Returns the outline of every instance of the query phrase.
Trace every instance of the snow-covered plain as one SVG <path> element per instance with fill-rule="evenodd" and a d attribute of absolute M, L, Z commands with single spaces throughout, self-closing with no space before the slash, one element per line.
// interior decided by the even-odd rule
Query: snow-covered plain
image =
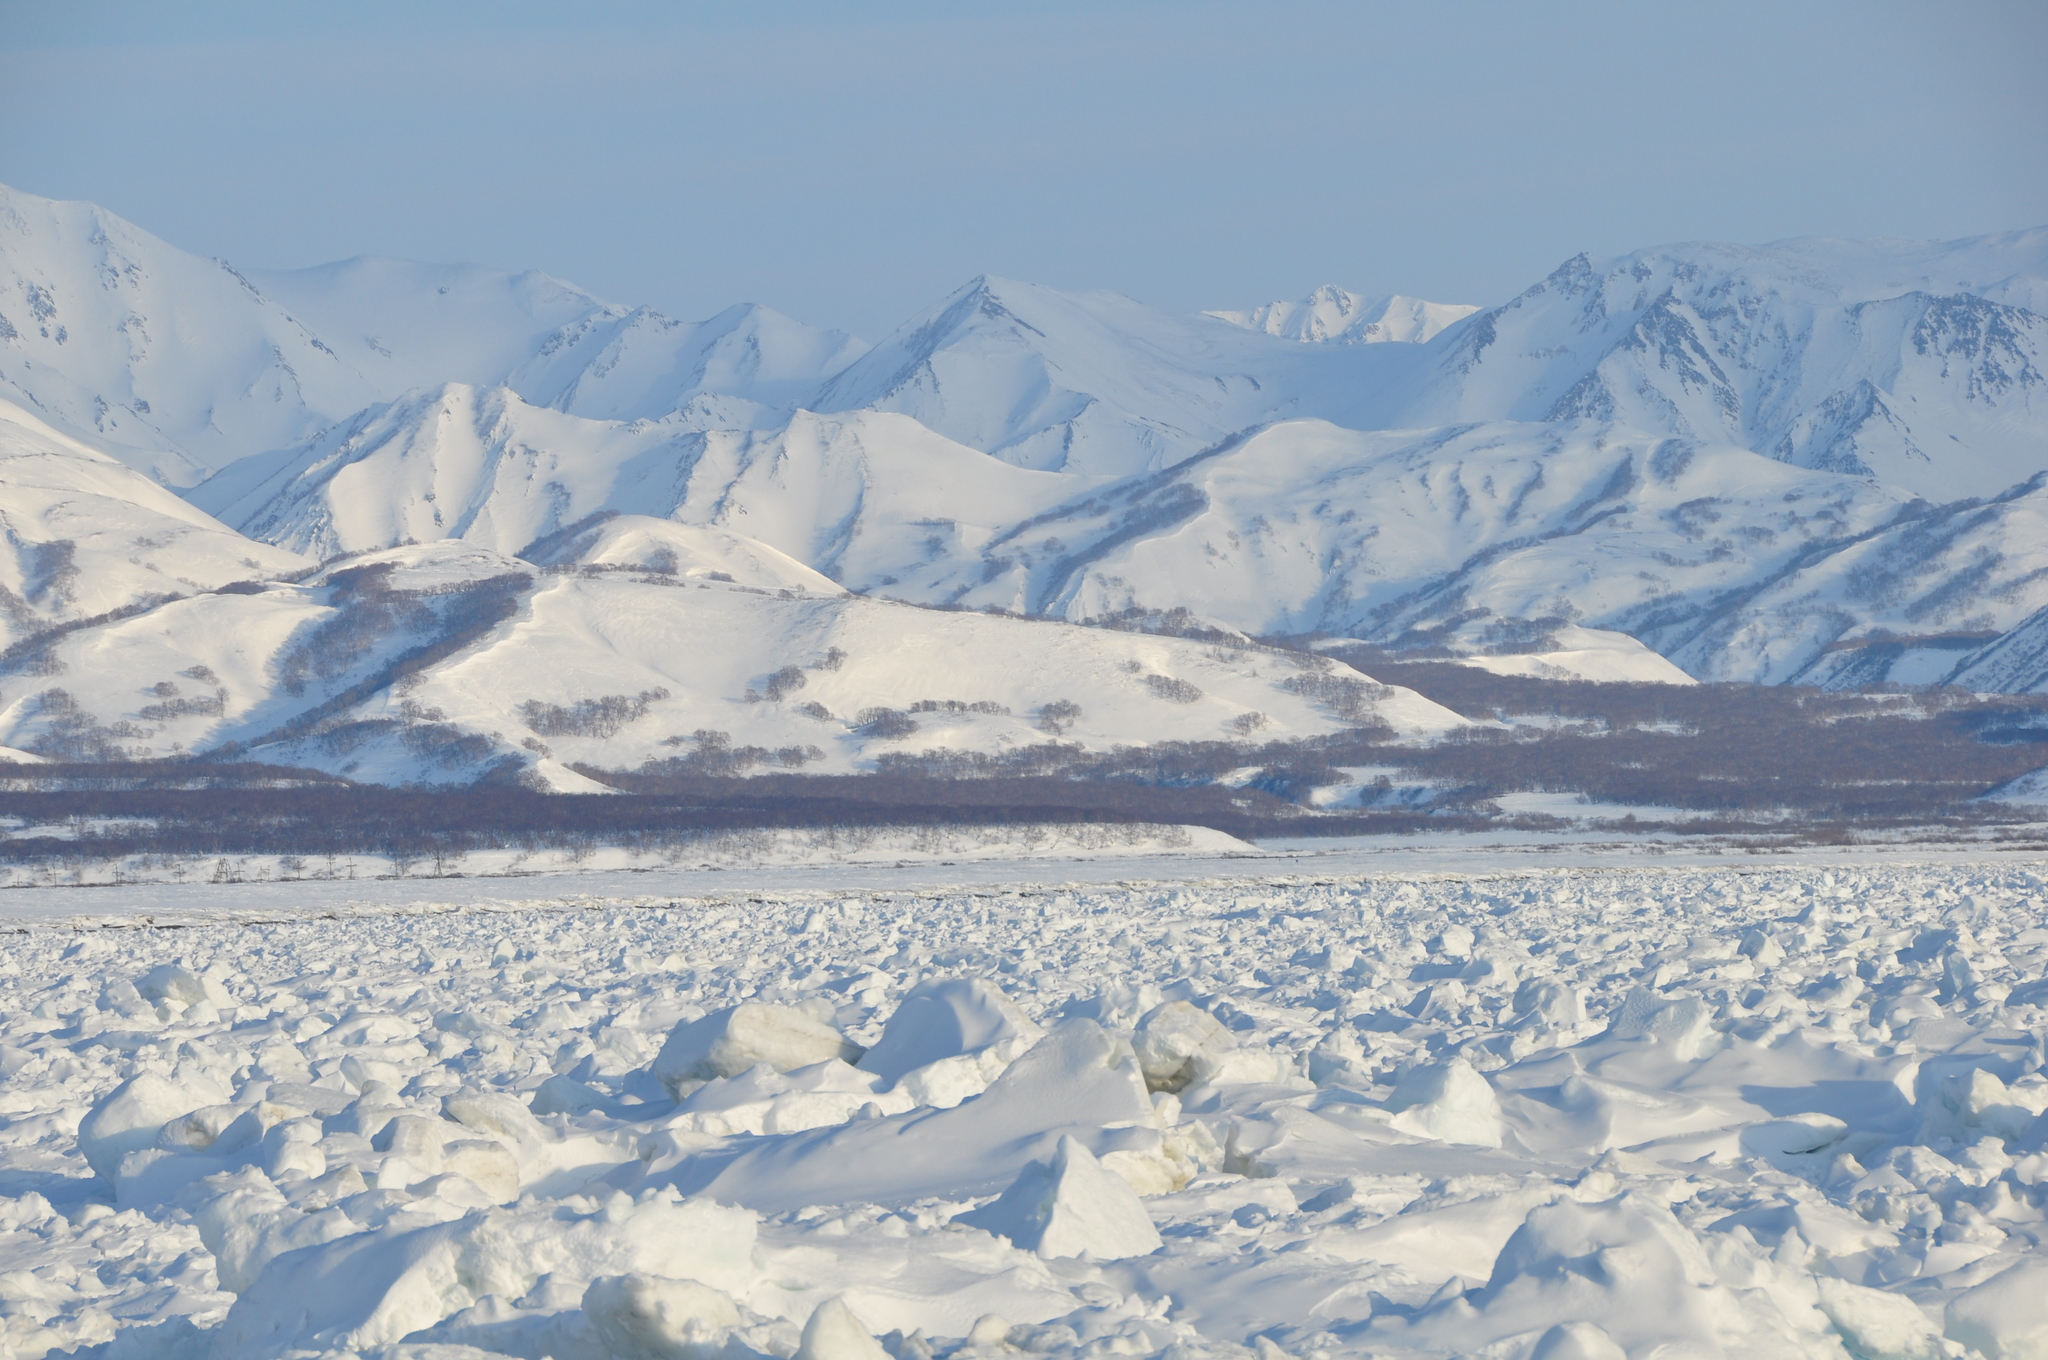
<path fill-rule="evenodd" d="M 1193 878 L 1148 884 L 812 889 L 375 910 L 295 919 L 284 887 L 228 917 L 173 930 L 29 927 L 0 958 L 0 1350 L 125 1356 L 642 1357 L 1259 1356 L 2034 1356 L 2048 1343 L 2048 1078 L 2048 865 L 2005 862 L 1778 864 Z"/>

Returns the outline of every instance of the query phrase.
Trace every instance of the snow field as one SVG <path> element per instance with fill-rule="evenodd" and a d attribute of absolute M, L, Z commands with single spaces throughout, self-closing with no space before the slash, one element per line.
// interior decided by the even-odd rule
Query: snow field
<path fill-rule="evenodd" d="M 1836 1357 L 2040 1356 L 2048 1346 L 2047 885 L 2037 864 L 1785 867 L 1296 878 L 1257 884 L 761 896 L 740 901 L 15 934 L 0 966 L 0 1354 L 197 1357 L 807 1357 L 1181 1356 Z"/>

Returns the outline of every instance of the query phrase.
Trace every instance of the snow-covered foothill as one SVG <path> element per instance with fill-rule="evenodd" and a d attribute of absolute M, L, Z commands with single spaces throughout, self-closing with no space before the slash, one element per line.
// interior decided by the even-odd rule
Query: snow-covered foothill
<path fill-rule="evenodd" d="M 293 583 L 200 596 L 71 632 L 50 645 L 47 665 L 0 677 L 0 742 L 79 758 L 144 757 L 232 747 L 273 763 L 330 771 L 363 782 L 465 783 L 507 767 L 561 792 L 609 792 L 570 765 L 633 770 L 650 762 L 683 761 L 686 768 L 797 768 L 836 773 L 872 768 L 883 753 L 942 749 L 993 754 L 1058 738 L 1094 749 L 1162 741 L 1232 739 L 1252 713 L 1263 736 L 1322 735 L 1373 717 L 1414 738 L 1465 726 L 1458 715 L 1413 693 L 1324 662 L 1338 697 L 1294 682 L 1305 660 L 1294 654 L 876 601 L 821 589 L 769 549 L 708 530 L 680 532 L 734 570 L 693 574 L 666 562 L 545 569 L 461 539 L 389 548 L 339 559 Z M 448 654 L 417 670 L 403 664 L 429 642 Z M 621 545 L 642 526 L 612 522 L 618 532 Z M 354 701 L 337 712 L 321 708 L 346 692 Z M 741 573 L 789 585 L 741 584 Z M 643 542 L 661 545 L 669 533 L 650 529 Z"/>
<path fill-rule="evenodd" d="M 1610 630 L 1586 628 L 1574 624 L 1556 628 L 1545 650 L 1507 653 L 1480 652 L 1453 658 L 1459 663 L 1496 674 L 1603 683 L 1647 683 L 1693 685 L 1696 679 L 1633 637 Z"/>

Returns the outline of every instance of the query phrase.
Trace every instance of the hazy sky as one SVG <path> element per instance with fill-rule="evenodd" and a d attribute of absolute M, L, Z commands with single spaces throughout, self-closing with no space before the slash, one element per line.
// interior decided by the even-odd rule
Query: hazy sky
<path fill-rule="evenodd" d="M 978 272 L 1123 292 L 1174 309 L 1249 305 L 1330 283 L 1478 303 L 1503 300 L 1581 249 L 1600 255 L 1678 239 L 1766 240 L 1805 234 L 1948 237 L 2048 223 L 2048 3 L 1725 1 L 1714 3 L 1120 3 L 735 0 L 725 5 L 498 0 L 0 1 L 0 180 L 43 196 L 93 199 L 182 247 L 252 267 L 303 265 L 361 253 L 544 269 L 609 297 L 696 319 L 742 299 L 876 336 Z"/>

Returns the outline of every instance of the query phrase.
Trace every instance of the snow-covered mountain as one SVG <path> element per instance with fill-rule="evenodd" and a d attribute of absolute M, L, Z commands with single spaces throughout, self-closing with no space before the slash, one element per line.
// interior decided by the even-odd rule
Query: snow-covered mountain
<path fill-rule="evenodd" d="M 1407 376 L 1423 370 L 1411 346 L 1305 347 L 1208 317 L 1175 317 L 1113 293 L 1068 294 L 1044 287 L 982 276 L 904 326 L 821 387 L 804 405 L 819 411 L 883 410 L 905 414 L 953 440 L 1023 467 L 1097 475 L 1128 475 L 1165 468 L 1250 427 L 1310 414 L 1350 424 L 1373 423 Z"/>
<path fill-rule="evenodd" d="M 0 395 L 169 485 L 190 485 L 209 469 L 250 453 L 291 442 L 374 399 L 376 390 L 330 346 L 226 264 L 192 257 L 91 204 L 49 201 L 0 187 Z"/>
<path fill-rule="evenodd" d="M 1484 419 L 1548 421 L 1593 416 L 1664 434 L 1737 444 L 1799 466 L 1877 478 L 1933 499 L 1995 495 L 2048 465 L 2048 321 L 2031 309 L 2048 289 L 2048 228 L 1950 243 L 1794 241 L 1757 249 L 1703 244 L 1658 248 L 1603 262 L 1578 256 L 1505 305 L 1471 317 L 1441 337 L 1433 371 L 1400 410 L 1398 422 L 1420 426 Z"/>
<path fill-rule="evenodd" d="M 2037 689 L 2048 584 L 2048 229 L 1949 243 L 1794 241 L 1758 248 L 1690 244 L 1567 264 L 1505 305 L 1483 311 L 1331 290 L 1246 313 L 1171 316 L 1129 299 L 979 277 L 873 346 L 751 305 L 694 324 L 607 302 L 545 275 L 362 259 L 306 270 L 242 274 L 176 249 L 99 209 L 0 190 L 0 402 L 0 500 L 8 742 L 64 751 L 270 746 L 274 756 L 394 778 L 520 761 L 567 788 L 579 778 L 516 735 L 525 704 L 640 703 L 772 752 L 799 743 L 807 718 L 743 700 L 817 634 L 917 657 L 940 634 L 998 659 L 941 695 L 886 667 L 814 680 L 829 713 L 941 700 L 1009 706 L 1016 731 L 979 712 L 946 740 L 1026 741 L 1031 654 L 1064 647 L 1099 742 L 1195 738 L 1255 708 L 1288 732 L 1324 731 L 1246 675 L 1187 682 L 1225 705 L 1155 722 L 1115 698 L 1129 663 L 1189 676 L 1072 624 L 1172 612 L 1250 635 L 1321 633 L 1468 654 L 1497 669 L 1813 683 L 1940 682 Z M 730 660 L 633 660 L 615 617 Z M 398 688 L 379 668 L 425 639 L 448 654 Z M 849 769 L 884 749 L 846 723 L 821 749 Z M 620 765 L 654 756 L 615 734 L 562 758 Z M 375 758 L 319 745 L 342 728 L 374 733 Z M 1063 621 L 1059 627 L 917 607 L 987 609 Z M 233 638 L 240 660 L 180 654 Z M 561 678 L 554 691 L 512 694 L 531 674 Z M 329 625 L 356 639 L 317 663 Z M 39 707 L 57 666 L 67 699 Z"/>
<path fill-rule="evenodd" d="M 1401 295 L 1367 297 L 1327 284 L 1299 301 L 1276 301 L 1248 311 L 1210 311 L 1203 314 L 1249 329 L 1304 343 L 1364 344 L 1371 343 L 1424 343 L 1457 321 L 1482 309 L 1473 305 L 1436 303 Z"/>
<path fill-rule="evenodd" d="M 975 560 L 920 581 L 929 596 L 1077 619 L 1178 606 L 1254 634 L 1328 632 L 1390 642 L 1443 640 L 1489 647 L 1506 621 L 1548 619 L 1629 633 L 1703 679 L 1800 680 L 1826 647 L 1871 634 L 2004 630 L 2048 602 L 2048 491 L 2039 480 L 2007 499 L 1936 506 L 1868 479 L 1794 468 L 1740 448 L 1650 437 L 1621 425 L 1580 422 L 1499 423 L 1416 432 L 1355 433 L 1320 422 L 1287 422 L 1155 476 L 1082 497 L 993 539 Z"/>
<path fill-rule="evenodd" d="M 288 447 L 410 391 L 454 382 L 510 386 L 538 405 L 618 419 L 661 417 L 708 393 L 719 423 L 745 425 L 756 407 L 780 408 L 845 365 L 865 347 L 842 332 L 813 329 L 764 308 L 741 306 L 697 325 L 611 304 L 546 275 L 362 258 L 302 270 L 245 272 L 180 250 L 92 204 L 46 200 L 0 185 L 0 395 L 168 485 L 187 488 L 238 459 Z"/>
<path fill-rule="evenodd" d="M 864 412 L 827 416 L 801 411 L 780 428 L 765 431 L 701 429 L 686 411 L 662 421 L 594 421 L 531 405 L 508 389 L 451 385 L 380 407 L 297 447 L 237 463 L 190 493 L 194 502 L 248 535 L 321 557 L 454 538 L 508 554 L 599 513 L 651 516 L 720 529 L 760 541 L 848 586 L 919 598 L 907 583 L 972 555 L 1019 517 L 1050 510 L 1100 480 L 1022 469 L 944 438 L 904 415 Z"/>

